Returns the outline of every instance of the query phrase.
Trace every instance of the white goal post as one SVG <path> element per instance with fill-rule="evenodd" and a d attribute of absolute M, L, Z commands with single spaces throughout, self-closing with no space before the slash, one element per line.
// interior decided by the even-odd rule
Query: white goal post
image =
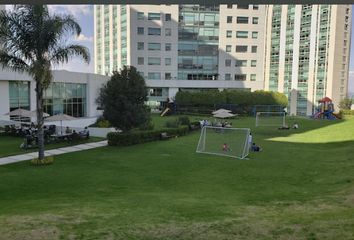
<path fill-rule="evenodd" d="M 248 141 L 250 133 L 250 128 L 228 128 L 208 126 L 204 126 L 201 131 L 201 133 L 198 144 L 196 152 L 199 153 L 211 154 L 215 155 L 231 157 L 240 159 L 244 159 L 248 156 L 250 147 Z"/>
<path fill-rule="evenodd" d="M 285 112 L 257 112 L 256 115 L 256 127 L 263 126 L 272 126 L 281 127 L 285 126 Z"/>

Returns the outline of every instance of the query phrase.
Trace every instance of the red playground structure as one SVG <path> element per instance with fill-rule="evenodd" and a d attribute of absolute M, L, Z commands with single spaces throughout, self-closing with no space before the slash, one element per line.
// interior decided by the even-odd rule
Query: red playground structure
<path fill-rule="evenodd" d="M 333 120 L 340 119 L 340 116 L 334 113 L 334 106 L 331 99 L 328 97 L 324 97 L 323 99 L 319 100 L 319 105 L 317 109 L 316 108 L 316 112 L 313 116 L 314 119 L 324 119 Z"/>

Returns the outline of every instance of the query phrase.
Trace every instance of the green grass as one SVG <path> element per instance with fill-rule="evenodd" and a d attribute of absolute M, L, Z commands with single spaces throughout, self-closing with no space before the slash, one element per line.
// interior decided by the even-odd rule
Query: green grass
<path fill-rule="evenodd" d="M 38 149 L 34 148 L 28 149 L 27 150 L 23 149 L 20 148 L 20 146 L 23 142 L 24 141 L 22 137 L 6 136 L 0 136 L 0 158 L 3 157 L 22 154 L 33 152 L 34 152 Z M 86 140 L 79 141 L 78 143 L 71 143 L 65 142 L 57 143 L 53 143 L 45 145 L 45 149 L 47 150 L 52 149 L 69 146 L 83 143 L 94 142 L 102 140 L 102 138 L 94 137 L 90 137 L 90 139 Z"/>
<path fill-rule="evenodd" d="M 251 127 L 255 142 L 263 148 L 262 152 L 250 154 L 250 161 L 195 153 L 199 132 L 175 139 L 126 147 L 108 147 L 56 156 L 54 165 L 42 167 L 31 167 L 27 161 L 0 167 L 0 207 L 0 239 L 354 239 L 354 119 L 343 121 L 319 121 L 303 119 L 291 119 L 299 123 L 300 130 L 278 130 L 273 127 L 254 128 L 254 118 L 233 119 L 233 127 Z M 171 117 L 157 119 L 161 123 Z"/>

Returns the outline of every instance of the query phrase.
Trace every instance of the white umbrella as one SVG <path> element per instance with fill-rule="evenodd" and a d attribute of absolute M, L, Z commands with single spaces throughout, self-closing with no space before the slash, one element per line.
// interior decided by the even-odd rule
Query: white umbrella
<path fill-rule="evenodd" d="M 231 113 L 225 112 L 219 112 L 221 113 L 214 114 L 213 117 L 218 118 L 227 118 L 236 116 L 236 115 Z"/>
<path fill-rule="evenodd" d="M 231 113 L 231 110 L 221 109 L 223 108 L 219 109 L 215 111 L 212 112 L 212 114 L 225 113 Z"/>
<path fill-rule="evenodd" d="M 0 126 L 7 126 L 14 125 L 18 125 L 21 123 L 19 122 L 18 122 L 10 120 L 1 120 L 0 118 Z"/>
<path fill-rule="evenodd" d="M 36 111 L 38 110 L 36 110 L 30 111 L 33 113 L 33 117 L 37 117 L 37 112 Z M 51 116 L 47 113 L 43 112 L 43 117 L 48 117 Z"/>
<path fill-rule="evenodd" d="M 70 120 L 74 120 L 77 118 L 64 114 L 56 114 L 58 115 L 54 115 L 47 118 L 44 120 L 49 122 L 52 121 L 60 121 L 61 125 L 61 135 L 62 133 L 62 121 Z"/>
<path fill-rule="evenodd" d="M 33 117 L 35 116 L 34 113 L 28 110 L 19 108 L 19 109 L 14 110 L 4 115 L 14 116 L 27 117 Z"/>

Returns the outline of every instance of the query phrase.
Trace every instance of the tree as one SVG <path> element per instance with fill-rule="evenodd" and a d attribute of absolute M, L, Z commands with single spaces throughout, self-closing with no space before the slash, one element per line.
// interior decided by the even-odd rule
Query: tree
<path fill-rule="evenodd" d="M 351 108 L 351 106 L 353 102 L 351 98 L 345 98 L 341 100 L 339 104 L 339 108 L 342 110 L 350 110 Z"/>
<path fill-rule="evenodd" d="M 43 93 L 53 79 L 51 70 L 53 66 L 68 62 L 71 57 L 76 56 L 82 57 L 85 62 L 89 63 L 90 58 L 88 50 L 85 46 L 71 44 L 65 45 L 68 35 L 73 34 L 79 36 L 81 32 L 81 28 L 72 16 L 68 15 L 63 15 L 49 14 L 47 6 L 43 5 L 15 5 L 13 11 L 1 11 L 0 14 L 0 63 L 4 68 L 8 68 L 14 71 L 27 73 L 35 80 L 36 102 L 37 111 L 38 143 L 39 146 L 38 155 L 39 160 L 44 159 L 43 117 Z"/>
<path fill-rule="evenodd" d="M 113 126 L 124 131 L 128 131 L 133 128 L 138 127 L 149 122 L 150 120 L 149 108 L 145 105 L 145 101 L 147 101 L 147 89 L 144 78 L 138 73 L 135 67 L 131 66 L 129 67 L 125 66 L 118 72 L 114 72 L 111 78 L 100 90 L 99 96 L 97 99 L 97 103 L 104 109 L 103 115 Z"/>

